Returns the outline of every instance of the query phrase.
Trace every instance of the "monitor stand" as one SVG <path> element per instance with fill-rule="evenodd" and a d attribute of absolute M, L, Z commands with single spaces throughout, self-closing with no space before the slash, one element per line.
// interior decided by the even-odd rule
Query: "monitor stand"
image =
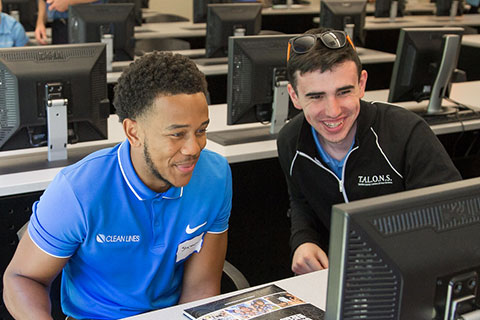
<path fill-rule="evenodd" d="M 213 132 L 208 132 L 207 137 L 208 139 L 224 146 L 271 140 L 276 140 L 279 132 L 288 119 L 289 97 L 287 89 L 288 82 L 286 79 L 285 68 L 279 69 L 273 69 L 274 77 L 274 91 L 272 107 L 272 115 L 270 125 L 258 128 L 238 129 Z"/>
<path fill-rule="evenodd" d="M 452 75 L 457 64 L 461 38 L 459 35 L 448 34 L 444 36 L 444 44 L 442 58 L 435 82 L 434 82 L 430 96 L 430 100 L 426 111 L 426 115 L 437 115 L 448 114 L 457 112 L 457 109 L 453 108 L 443 107 L 442 102 L 443 98 L 447 96 L 447 91 Z"/>
<path fill-rule="evenodd" d="M 45 86 L 46 108 L 47 120 L 47 135 L 48 157 L 48 161 L 67 160 L 68 125 L 67 118 L 67 109 L 68 99 L 63 98 L 62 91 L 63 86 L 62 83 L 47 83 Z"/>

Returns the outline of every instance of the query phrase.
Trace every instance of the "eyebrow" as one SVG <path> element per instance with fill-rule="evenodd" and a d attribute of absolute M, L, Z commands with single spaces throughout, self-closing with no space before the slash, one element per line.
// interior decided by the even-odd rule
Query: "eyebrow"
<path fill-rule="evenodd" d="M 186 128 L 190 127 L 190 125 L 182 124 L 174 124 L 169 126 L 165 129 L 170 130 L 175 130 L 179 129 Z M 205 121 L 199 126 L 204 126 L 209 124 L 210 120 L 211 119 L 209 119 Z"/>
<path fill-rule="evenodd" d="M 316 96 L 326 94 L 326 92 L 322 91 L 318 92 L 310 92 L 304 95 L 307 97 L 314 96 Z M 356 86 L 352 85 L 347 85 L 336 89 L 336 93 L 337 92 L 349 89 L 352 89 Z"/>

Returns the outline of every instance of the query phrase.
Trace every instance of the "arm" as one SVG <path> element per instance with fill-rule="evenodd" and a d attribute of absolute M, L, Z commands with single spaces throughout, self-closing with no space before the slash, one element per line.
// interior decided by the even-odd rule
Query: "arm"
<path fill-rule="evenodd" d="M 427 124 L 421 121 L 413 129 L 406 146 L 405 177 L 405 189 L 409 190 L 461 180 L 461 176 L 441 143 Z"/>
<path fill-rule="evenodd" d="M 50 10 L 55 10 L 60 12 L 64 12 L 68 10 L 68 6 L 71 5 L 81 4 L 93 2 L 97 0 L 47 0 L 47 2 L 50 6 Z"/>
<path fill-rule="evenodd" d="M 51 306 L 49 298 L 49 292 L 51 283 L 60 272 L 68 260 L 67 258 L 56 258 L 47 254 L 38 248 L 33 242 L 27 233 L 22 238 L 14 255 L 4 274 L 3 280 L 4 284 L 3 296 L 5 304 L 8 310 L 15 319 L 52 319 L 51 314 Z"/>
<path fill-rule="evenodd" d="M 179 300 L 179 304 L 188 302 L 220 294 L 220 286 L 224 261 L 227 247 L 227 230 L 225 232 L 218 234 L 207 233 L 204 238 L 204 242 L 202 248 L 199 253 L 195 253 L 189 258 L 185 264 L 185 268 L 182 287 L 182 292 Z"/>
<path fill-rule="evenodd" d="M 45 26 L 47 17 L 46 10 L 46 4 L 44 0 L 38 0 L 38 13 L 35 31 L 35 35 L 36 41 L 40 44 L 44 45 L 47 44 L 46 26 L 45 28 Z"/>

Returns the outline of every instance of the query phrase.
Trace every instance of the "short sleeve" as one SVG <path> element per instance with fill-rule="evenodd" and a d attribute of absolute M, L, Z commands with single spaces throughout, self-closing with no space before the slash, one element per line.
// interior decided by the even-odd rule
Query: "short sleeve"
<path fill-rule="evenodd" d="M 13 36 L 14 40 L 14 46 L 17 47 L 25 46 L 28 42 L 29 40 L 27 36 L 23 26 L 20 23 L 16 22 L 12 31 Z"/>
<path fill-rule="evenodd" d="M 70 257 L 77 249 L 85 237 L 86 230 L 85 221 L 82 209 L 69 183 L 63 174 L 60 172 L 50 184 L 38 202 L 34 203 L 29 225 L 28 230 L 30 236 L 34 243 L 42 250 L 48 254 L 57 257 L 63 258 Z"/>
<path fill-rule="evenodd" d="M 224 161 L 223 172 L 224 189 L 222 200 L 222 204 L 218 213 L 216 219 L 207 232 L 212 233 L 221 233 L 225 232 L 228 228 L 228 224 L 230 216 L 232 205 L 232 178 L 230 166 L 229 166 L 227 161 L 222 157 Z"/>

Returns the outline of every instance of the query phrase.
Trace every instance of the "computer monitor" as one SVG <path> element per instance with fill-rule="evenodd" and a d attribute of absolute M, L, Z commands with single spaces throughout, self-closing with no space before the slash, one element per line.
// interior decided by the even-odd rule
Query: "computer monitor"
<path fill-rule="evenodd" d="M 460 314 L 472 316 L 471 312 L 479 308 L 480 242 L 480 178 L 467 180 L 356 201 L 333 206 L 330 235 L 328 284 L 325 320 L 378 319 L 410 320 L 415 319 L 459 319 Z M 476 319 L 468 317 L 460 319 Z"/>
<path fill-rule="evenodd" d="M 206 49 L 206 58 L 219 57 L 226 57 L 228 53 L 228 37 L 236 35 L 255 35 L 259 33 L 261 29 L 261 12 L 262 6 L 258 3 L 234 3 L 230 4 L 209 4 L 207 12 Z"/>
<path fill-rule="evenodd" d="M 237 36 L 229 38 L 229 46 L 227 84 L 227 125 L 250 123 L 264 123 L 264 127 L 249 129 L 238 129 L 221 132 L 208 133 L 208 139 L 223 145 L 227 145 L 275 139 L 276 135 L 287 119 L 291 118 L 299 112 L 290 105 L 288 93 L 286 87 L 288 82 L 286 76 L 286 58 L 288 41 L 293 35 L 259 35 L 255 36 Z"/>
<path fill-rule="evenodd" d="M 69 18 L 68 22 L 69 34 L 69 43 L 101 42 L 103 35 L 108 34 L 113 35 L 113 61 L 124 61 L 133 60 L 135 47 L 134 30 L 135 20 L 134 5 L 131 3 L 110 3 L 108 4 L 82 4 L 69 7 Z"/>
<path fill-rule="evenodd" d="M 345 30 L 356 46 L 363 46 L 365 42 L 365 37 L 366 35 L 364 30 L 366 11 L 366 0 L 347 0 L 343 1 L 335 0 L 321 0 L 320 4 L 320 22 L 319 26 L 339 30 Z"/>
<path fill-rule="evenodd" d="M 108 3 L 132 3 L 134 4 L 135 20 L 135 25 L 137 26 L 141 26 L 142 24 L 143 19 L 142 10 L 143 5 L 142 0 L 108 0 Z"/>
<path fill-rule="evenodd" d="M 246 1 L 238 0 L 193 0 L 193 23 L 205 23 L 207 20 L 207 8 L 208 4 L 228 3 L 245 2 L 258 2 L 260 1 L 252 0 L 244 0 Z"/>
<path fill-rule="evenodd" d="M 390 17 L 391 15 L 391 11 L 392 3 L 394 0 L 375 0 L 375 7 L 374 16 L 377 17 Z M 397 2 L 397 6 L 396 17 L 403 17 L 405 12 L 405 0 L 395 0 Z"/>
<path fill-rule="evenodd" d="M 2 8 L 2 12 L 6 13 L 13 16 L 18 15 L 19 22 L 23 25 L 25 31 L 31 31 L 35 30 L 36 23 L 37 17 L 37 0 L 2 0 L 3 7 Z"/>
<path fill-rule="evenodd" d="M 436 15 L 439 16 L 449 16 L 453 13 L 451 12 L 452 8 L 452 5 L 456 2 L 455 7 L 456 5 L 456 11 L 454 16 L 459 16 L 463 14 L 463 12 L 464 4 L 462 0 L 454 1 L 456 0 L 436 0 Z"/>
<path fill-rule="evenodd" d="M 107 138 L 107 120 L 109 113 L 109 104 L 107 92 L 105 44 L 99 43 L 86 44 L 19 47 L 0 50 L 0 151 L 47 146 L 54 152 L 58 151 L 57 147 L 65 152 L 66 143 L 73 143 Z M 59 146 L 56 142 L 59 136 L 63 139 Z"/>
<path fill-rule="evenodd" d="M 455 27 L 447 27 L 443 28 L 407 28 L 401 29 L 396 53 L 396 58 L 393 69 L 390 85 L 388 101 L 393 102 L 430 100 L 427 108 L 426 113 L 430 114 L 441 113 L 445 110 L 441 105 L 443 97 L 448 96 L 448 88 L 453 71 L 457 64 L 460 47 L 460 43 L 463 32 L 463 28 Z M 447 39 L 457 40 L 453 42 L 448 42 Z M 446 37 L 451 34 L 454 37 Z"/>

